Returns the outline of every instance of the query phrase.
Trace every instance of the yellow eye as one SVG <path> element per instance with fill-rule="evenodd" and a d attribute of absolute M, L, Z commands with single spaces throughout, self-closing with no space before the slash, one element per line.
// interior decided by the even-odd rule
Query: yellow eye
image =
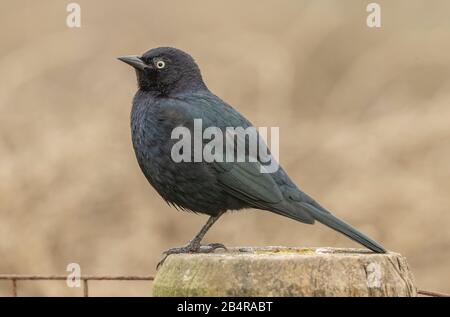
<path fill-rule="evenodd" d="M 156 62 L 156 67 L 159 69 L 161 69 L 165 67 L 165 62 L 161 60 L 160 60 Z"/>

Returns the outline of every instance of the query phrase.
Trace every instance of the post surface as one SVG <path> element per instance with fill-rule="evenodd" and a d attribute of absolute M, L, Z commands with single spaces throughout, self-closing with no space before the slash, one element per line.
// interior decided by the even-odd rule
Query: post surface
<path fill-rule="evenodd" d="M 235 248 L 210 254 L 182 254 L 169 256 L 156 275 L 153 288 L 153 296 L 345 296 L 417 296 L 417 292 L 412 274 L 404 257 L 397 253 L 377 254 L 367 250 L 328 248 L 297 248 L 277 247 L 247 248 Z"/>

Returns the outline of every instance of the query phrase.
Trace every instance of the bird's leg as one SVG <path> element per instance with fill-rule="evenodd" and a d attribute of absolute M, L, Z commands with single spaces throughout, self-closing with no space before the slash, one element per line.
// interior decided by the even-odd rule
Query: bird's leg
<path fill-rule="evenodd" d="M 163 257 L 161 261 L 157 264 L 157 269 L 162 265 L 167 257 L 172 254 L 189 253 L 209 253 L 219 248 L 222 248 L 226 250 L 226 248 L 223 244 L 217 243 L 213 243 L 206 245 L 202 246 L 201 243 L 202 239 L 215 222 L 219 219 L 223 212 L 215 216 L 211 216 L 206 223 L 192 240 L 190 240 L 188 244 L 182 247 L 172 248 L 167 250 L 163 253 Z"/>

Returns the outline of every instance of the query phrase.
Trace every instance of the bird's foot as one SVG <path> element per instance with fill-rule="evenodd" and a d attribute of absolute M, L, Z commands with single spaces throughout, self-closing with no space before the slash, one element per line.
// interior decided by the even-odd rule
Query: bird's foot
<path fill-rule="evenodd" d="M 187 244 L 187 245 L 180 247 L 172 248 L 167 250 L 163 252 L 163 257 L 159 263 L 157 265 L 156 269 L 158 270 L 164 262 L 169 255 L 174 254 L 197 253 L 210 253 L 216 250 L 221 248 L 225 250 L 227 250 L 227 249 L 223 244 L 219 243 L 213 243 L 205 245 L 200 245 L 200 243 L 197 243 L 192 241 Z"/>

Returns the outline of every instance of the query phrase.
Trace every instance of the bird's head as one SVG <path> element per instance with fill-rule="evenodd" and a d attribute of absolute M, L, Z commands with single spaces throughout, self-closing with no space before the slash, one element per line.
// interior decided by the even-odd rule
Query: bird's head
<path fill-rule="evenodd" d="M 166 95 L 188 91 L 193 91 L 202 89 L 206 89 L 199 68 L 192 57 L 188 54 L 178 49 L 169 47 L 159 47 L 148 51 L 141 56 L 134 55 L 119 57 L 118 59 L 134 67 L 137 75 L 138 85 L 141 90 L 154 92 Z"/>

